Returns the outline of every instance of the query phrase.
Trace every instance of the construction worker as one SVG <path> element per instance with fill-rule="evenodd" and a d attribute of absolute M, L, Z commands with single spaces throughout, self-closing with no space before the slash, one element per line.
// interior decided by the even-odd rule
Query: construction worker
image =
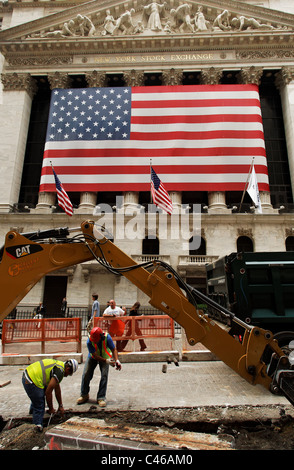
<path fill-rule="evenodd" d="M 101 375 L 99 387 L 97 395 L 97 402 L 99 406 L 104 407 L 106 406 L 106 394 L 108 379 L 109 365 L 116 367 L 117 370 L 121 370 L 121 364 L 118 358 L 117 350 L 110 335 L 107 333 L 103 333 L 102 329 L 98 327 L 94 327 L 91 331 L 87 342 L 87 346 L 89 353 L 85 365 L 82 378 L 81 389 L 81 395 L 76 404 L 82 404 L 87 402 L 89 398 L 90 385 L 96 366 L 99 364 Z"/>
<path fill-rule="evenodd" d="M 53 407 L 53 390 L 55 391 L 55 395 L 59 406 L 58 411 L 63 418 L 64 412 L 62 401 L 60 383 L 64 377 L 71 376 L 78 369 L 78 363 L 75 359 L 71 359 L 64 362 L 52 359 L 43 359 L 28 366 L 23 373 L 22 383 L 27 394 L 31 401 L 30 411 L 33 415 L 33 422 L 36 426 L 36 430 L 41 432 L 43 429 L 43 420 L 45 412 L 45 398 L 49 408 L 49 412 L 52 416 L 56 411 Z"/>

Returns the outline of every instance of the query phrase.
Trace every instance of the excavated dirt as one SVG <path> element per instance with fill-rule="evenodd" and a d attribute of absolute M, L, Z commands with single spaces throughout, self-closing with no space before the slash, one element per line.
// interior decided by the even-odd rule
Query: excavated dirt
<path fill-rule="evenodd" d="M 294 418 L 281 409 L 279 418 L 271 419 L 264 413 L 265 417 L 253 420 L 244 418 L 239 420 L 225 419 L 220 419 L 221 409 L 212 416 L 211 414 L 205 422 L 199 414 L 199 421 L 195 420 L 192 422 L 188 420 L 189 409 L 171 414 L 170 410 L 159 410 L 152 414 L 149 409 L 146 413 L 126 412 L 104 414 L 105 421 L 111 423 L 129 424 L 144 426 L 161 426 L 175 430 L 188 431 L 190 436 L 192 432 L 202 433 L 205 441 L 205 434 L 219 436 L 232 444 L 232 449 L 239 450 L 294 450 Z M 45 446 L 45 432 L 59 424 L 60 420 L 56 416 L 50 423 L 49 428 L 45 427 L 42 433 L 37 432 L 34 427 L 28 419 L 12 419 L 8 422 L 4 422 L 0 416 L 0 450 L 43 450 Z M 92 418 L 96 418 L 95 408 L 93 410 L 82 415 Z M 65 417 L 65 420 L 81 415 L 69 412 Z M 182 419 L 185 414 L 187 419 Z M 247 417 L 251 418 L 249 413 Z"/>

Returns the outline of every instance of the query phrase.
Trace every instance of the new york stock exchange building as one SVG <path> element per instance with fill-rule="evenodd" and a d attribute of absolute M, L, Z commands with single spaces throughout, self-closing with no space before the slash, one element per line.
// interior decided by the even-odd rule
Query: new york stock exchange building
<path fill-rule="evenodd" d="M 0 237 L 2 246 L 7 232 L 12 229 L 23 233 L 62 227 L 74 228 L 89 219 L 107 227 L 114 242 L 137 262 L 160 258 L 168 263 L 191 285 L 205 292 L 206 284 L 205 264 L 236 251 L 294 251 L 294 48 L 294 5 L 292 0 L 211 0 L 199 1 L 157 0 L 106 1 L 56 0 L 1 0 L 0 5 L 1 88 L 0 103 L 1 134 L 0 145 Z M 94 260 L 60 270 L 44 277 L 18 305 L 18 309 L 31 310 L 43 300 L 50 314 L 58 313 L 64 296 L 71 311 L 87 309 L 92 305 L 91 293 L 98 293 L 102 309 L 110 298 L 129 308 L 136 300 L 147 308 L 149 299 L 127 280 L 108 271 Z M 150 172 L 153 168 L 172 201 L 173 211 L 171 215 L 152 204 Z M 73 206 L 73 215 L 68 215 L 58 203 L 53 168 Z M 260 205 L 256 204 L 245 189 L 253 169 L 256 174 Z"/>

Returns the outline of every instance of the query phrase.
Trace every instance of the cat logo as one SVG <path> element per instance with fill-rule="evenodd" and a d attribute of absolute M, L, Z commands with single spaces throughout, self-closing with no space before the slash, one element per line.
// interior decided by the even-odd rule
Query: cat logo
<path fill-rule="evenodd" d="M 16 247 L 15 254 L 16 252 L 16 257 L 18 258 L 22 256 L 26 256 L 26 255 L 30 254 L 30 245 L 24 245 L 24 246 L 17 248 Z"/>
<path fill-rule="evenodd" d="M 20 245 L 6 248 L 7 255 L 10 257 L 14 259 L 19 259 L 43 250 L 41 246 L 39 245 L 31 244 L 27 244 L 25 245 Z"/>

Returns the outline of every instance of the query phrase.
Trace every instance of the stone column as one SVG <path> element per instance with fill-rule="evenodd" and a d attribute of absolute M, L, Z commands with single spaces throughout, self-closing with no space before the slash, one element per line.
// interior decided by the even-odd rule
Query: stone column
<path fill-rule="evenodd" d="M 183 76 L 183 70 L 179 69 L 175 69 L 171 68 L 173 69 L 167 70 L 162 72 L 162 79 L 163 85 L 168 86 L 173 86 L 180 85 L 182 84 Z"/>
<path fill-rule="evenodd" d="M 93 211 L 96 205 L 97 197 L 97 192 L 82 192 L 80 195 L 80 201 L 79 208 L 74 212 L 79 213 L 84 213 L 93 214 Z"/>
<path fill-rule="evenodd" d="M 253 84 L 260 85 L 260 80 L 262 76 L 263 72 L 263 68 L 258 68 L 254 66 L 245 67 L 241 70 L 237 76 L 238 82 L 242 84 Z M 262 209 L 262 213 L 269 213 L 274 211 L 270 199 L 270 192 L 260 191 L 260 197 Z"/>
<path fill-rule="evenodd" d="M 56 192 L 39 192 L 38 203 L 35 212 L 46 213 L 52 213 L 52 206 L 54 206 L 56 202 Z M 56 72 L 48 75 L 48 79 L 50 86 L 51 91 L 56 88 L 69 88 L 71 84 L 71 81 L 67 73 L 60 72 Z M 53 174 L 52 177 L 53 179 Z"/>
<path fill-rule="evenodd" d="M 107 83 L 107 78 L 105 72 L 102 72 L 94 70 L 94 71 L 85 75 L 86 80 L 89 87 L 105 87 Z"/>
<path fill-rule="evenodd" d="M 263 68 L 257 68 L 254 66 L 249 66 L 251 67 L 246 67 L 242 68 L 240 72 L 237 75 L 237 79 L 240 84 L 255 84 L 259 86 L 260 84 L 260 80 L 262 76 L 263 72 Z"/>
<path fill-rule="evenodd" d="M 127 206 L 133 206 L 133 208 L 137 208 L 139 203 L 139 192 L 131 191 L 125 191 L 123 195 L 124 199 L 123 200 L 123 207 L 120 209 L 124 210 Z"/>
<path fill-rule="evenodd" d="M 51 213 L 52 211 L 52 207 L 55 206 L 56 200 L 56 193 L 54 192 L 40 192 L 38 198 L 38 203 L 36 206 L 35 213 Z"/>
<path fill-rule="evenodd" d="M 1 76 L 3 87 L 3 101 L 0 108 L 0 113 L 2 133 L 2 149 L 0 155 L 1 171 L 5 176 L 4 183 L 0 189 L 0 211 L 5 213 L 11 211 L 13 204 L 18 202 L 22 176 L 25 153 L 30 117 L 32 101 L 34 95 L 37 89 L 35 80 L 27 73 L 6 73 Z"/>
<path fill-rule="evenodd" d="M 208 211 L 209 213 L 213 213 L 226 212 L 228 211 L 226 204 L 226 199 L 225 192 L 219 191 L 214 191 L 212 192 L 208 192 L 208 206 L 209 204 Z"/>
<path fill-rule="evenodd" d="M 171 199 L 173 205 L 173 209 L 177 211 L 177 212 L 180 211 L 182 204 L 182 192 L 180 191 L 172 191 L 168 193 Z"/>
<path fill-rule="evenodd" d="M 123 77 L 127 87 L 143 86 L 144 84 L 144 72 L 139 70 L 136 70 L 132 69 L 134 70 L 124 72 Z"/>
<path fill-rule="evenodd" d="M 208 213 L 225 213 L 230 210 L 227 209 L 225 191 L 209 191 L 208 194 Z M 215 84 L 219 84 L 223 73 L 221 69 L 216 68 L 212 67 L 208 69 L 204 69 L 201 71 L 200 80 L 201 84 L 207 84 L 211 85 Z"/>
<path fill-rule="evenodd" d="M 294 67 L 282 67 L 280 71 L 276 77 L 276 85 L 280 92 L 283 115 L 287 149 L 289 166 L 292 190 L 294 196 Z"/>

